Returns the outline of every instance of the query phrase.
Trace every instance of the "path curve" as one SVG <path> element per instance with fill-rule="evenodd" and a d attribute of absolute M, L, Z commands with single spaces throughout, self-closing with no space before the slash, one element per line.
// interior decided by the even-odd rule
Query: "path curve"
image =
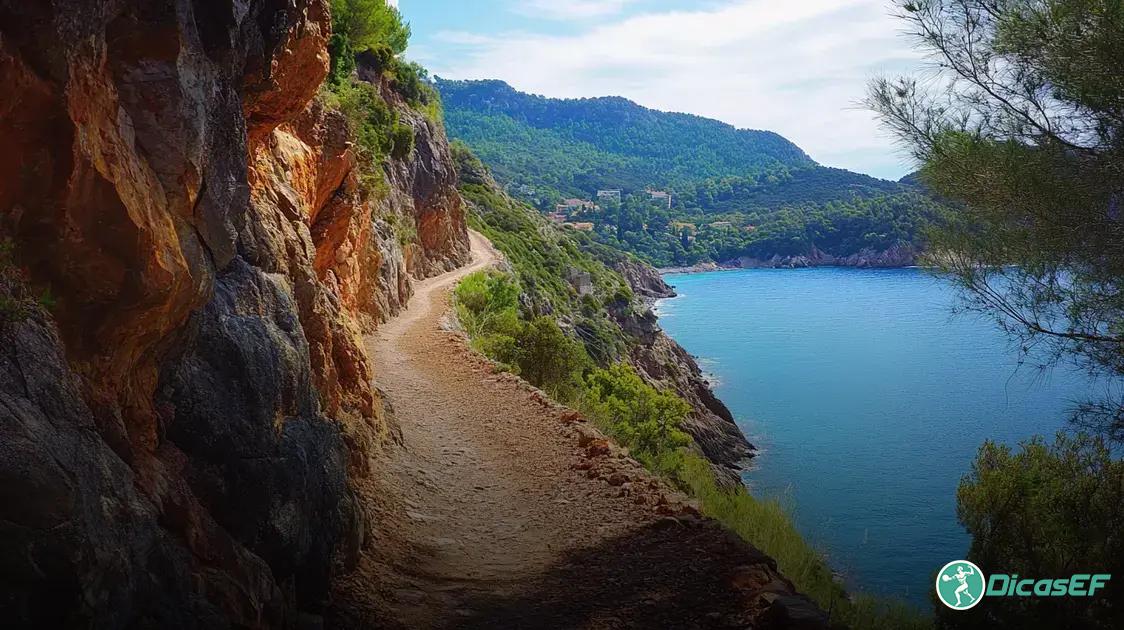
<path fill-rule="evenodd" d="M 493 265 L 502 258 L 482 235 L 470 231 L 472 262 L 457 270 L 417 283 L 408 309 L 366 340 L 379 387 L 393 411 L 402 442 L 373 459 L 373 478 L 360 485 L 360 498 L 374 525 L 357 571 L 337 583 L 338 609 L 331 625 L 344 627 L 465 628 L 743 627 L 760 611 L 747 604 L 746 583 L 760 586 L 778 578 L 769 566 L 770 560 L 709 520 L 696 517 L 664 483 L 651 477 L 616 447 L 607 445 L 596 431 L 513 376 L 496 372 L 488 362 L 468 350 L 462 336 L 442 328 L 453 285 L 467 274 Z"/>

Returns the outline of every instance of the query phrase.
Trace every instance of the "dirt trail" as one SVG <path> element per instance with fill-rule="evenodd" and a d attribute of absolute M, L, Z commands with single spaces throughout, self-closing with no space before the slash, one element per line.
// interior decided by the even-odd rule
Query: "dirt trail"
<path fill-rule="evenodd" d="M 471 233 L 473 262 L 458 270 L 418 283 L 408 310 L 367 340 L 378 383 L 390 402 L 401 431 L 401 444 L 380 455 L 373 481 L 359 490 L 378 530 L 371 533 L 358 570 L 340 583 L 334 625 L 423 628 L 456 627 L 741 627 L 760 616 L 762 587 L 783 590 L 765 557 L 705 519 L 698 518 L 665 487 L 599 438 L 599 434 L 510 375 L 493 373 L 490 364 L 468 351 L 460 335 L 442 329 L 452 286 L 468 273 L 493 265 L 499 256 L 483 236 Z"/>

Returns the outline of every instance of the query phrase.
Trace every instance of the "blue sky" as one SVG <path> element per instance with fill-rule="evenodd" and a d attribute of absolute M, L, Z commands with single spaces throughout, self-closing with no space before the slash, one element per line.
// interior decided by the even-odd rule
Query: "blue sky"
<path fill-rule="evenodd" d="M 821 163 L 895 180 L 911 170 L 912 164 L 858 102 L 864 95 L 867 81 L 876 75 L 911 73 L 921 68 L 921 60 L 902 33 L 888 0 L 512 0 L 399 0 L 398 5 L 415 33 L 407 56 L 422 63 L 438 76 L 459 79 L 499 78 L 524 91 L 554 97 L 624 96 L 651 108 L 700 114 L 742 127 L 775 131 L 791 139 Z"/>

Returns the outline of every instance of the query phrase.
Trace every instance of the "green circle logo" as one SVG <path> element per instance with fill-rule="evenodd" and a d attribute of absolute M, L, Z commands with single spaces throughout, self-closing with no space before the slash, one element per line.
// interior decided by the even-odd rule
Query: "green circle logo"
<path fill-rule="evenodd" d="M 986 578 L 981 569 L 973 563 L 965 560 L 957 560 L 947 564 L 938 572 L 935 586 L 938 597 L 947 607 L 956 610 L 966 610 L 972 608 L 982 600 L 986 589 Z"/>

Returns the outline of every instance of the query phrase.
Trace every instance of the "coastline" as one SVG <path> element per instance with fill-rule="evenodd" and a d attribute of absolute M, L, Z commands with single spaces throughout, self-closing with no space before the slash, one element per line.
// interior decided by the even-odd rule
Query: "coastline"
<path fill-rule="evenodd" d="M 681 273 L 697 273 L 743 269 L 787 269 L 831 267 L 871 269 L 888 269 L 905 268 L 917 266 L 920 252 L 911 245 L 898 245 L 885 250 L 877 250 L 865 249 L 847 256 L 836 256 L 822 251 L 814 247 L 807 255 L 783 256 L 777 255 L 764 259 L 745 256 L 719 263 L 711 261 L 697 263 L 693 265 L 658 268 L 657 272 L 661 275 Z"/>
<path fill-rule="evenodd" d="M 756 449 L 742 432 L 726 404 L 718 398 L 694 357 L 663 331 L 654 308 L 657 301 L 677 297 L 676 293 L 651 266 L 638 260 L 625 258 L 614 266 L 647 308 L 645 313 L 627 316 L 621 321 L 623 328 L 640 341 L 630 352 L 629 361 L 654 384 L 672 389 L 693 408 L 683 427 L 694 440 L 708 460 L 722 485 L 732 486 L 740 483 L 740 472 L 752 458 Z"/>
<path fill-rule="evenodd" d="M 717 271 L 730 271 L 739 269 L 742 267 L 726 264 L 721 265 L 711 262 L 706 262 L 688 266 L 668 267 L 657 268 L 656 270 L 661 276 L 665 275 L 674 274 L 701 273 Z"/>

